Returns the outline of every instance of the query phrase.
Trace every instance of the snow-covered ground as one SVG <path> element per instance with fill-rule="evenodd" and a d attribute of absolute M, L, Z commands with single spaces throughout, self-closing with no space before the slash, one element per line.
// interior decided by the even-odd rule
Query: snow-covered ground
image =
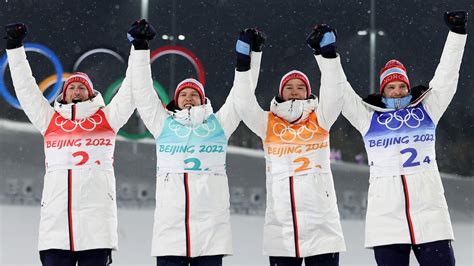
<path fill-rule="evenodd" d="M 39 257 L 36 249 L 37 239 L 37 231 L 39 219 L 39 207 L 24 207 L 4 205 L 0 205 L 0 266 L 39 265 Z M 119 209 L 119 244 L 120 250 L 113 253 L 113 265 L 131 266 L 156 265 L 155 261 L 150 255 L 152 225 L 153 221 L 153 210 L 141 210 Z M 261 254 L 263 217 L 256 216 L 232 215 L 234 255 L 224 258 L 224 265 L 268 265 L 268 259 Z M 347 251 L 341 254 L 340 265 L 375 265 L 372 251 L 363 248 L 364 228 L 364 222 L 360 220 L 343 220 L 342 224 L 346 241 Z M 469 223 L 454 223 L 454 231 L 456 238 L 454 245 L 457 265 L 474 265 L 473 253 L 474 249 L 474 220 Z M 417 265 L 413 255 L 412 257 L 412 265 Z"/>

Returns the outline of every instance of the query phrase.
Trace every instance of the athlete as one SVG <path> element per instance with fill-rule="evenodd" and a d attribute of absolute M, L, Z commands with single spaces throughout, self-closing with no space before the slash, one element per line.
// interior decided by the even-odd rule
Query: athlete
<path fill-rule="evenodd" d="M 265 153 L 267 201 L 264 229 L 263 252 L 269 256 L 270 265 L 302 265 L 303 260 L 306 265 L 321 265 L 326 266 L 339 264 L 339 252 L 346 250 L 340 220 L 330 163 L 329 130 L 341 111 L 342 105 L 342 93 L 337 86 L 328 87 L 328 80 L 344 83 L 345 79 L 343 72 L 337 69 L 339 61 L 335 45 L 336 37 L 333 30 L 324 25 L 317 25 L 308 36 L 308 44 L 312 48 L 322 73 L 320 94 L 321 102 L 312 92 L 310 82 L 305 74 L 296 70 L 290 71 L 281 78 L 277 96 L 271 101 L 270 112 L 262 110 L 257 101 L 254 93 L 260 69 L 263 33 L 255 29 L 247 29 L 242 32 L 238 42 L 245 43 L 252 48 L 251 54 L 243 49 L 237 50 L 237 57 L 247 57 L 251 62 L 252 83 L 243 90 L 235 90 L 235 102 L 245 124 L 262 139 Z"/>
<path fill-rule="evenodd" d="M 146 42 L 155 32 L 148 22 L 142 20 L 137 23 L 141 26 L 140 30 L 129 32 L 130 39 L 137 50 L 133 52 L 139 62 L 132 69 L 132 86 L 133 96 L 142 119 L 156 140 L 157 163 L 156 190 L 156 205 L 151 254 L 157 258 L 157 265 L 176 266 L 180 265 L 207 266 L 222 265 L 223 255 L 232 255 L 232 242 L 229 205 L 229 190 L 225 162 L 228 139 L 241 121 L 232 102 L 232 91 L 219 112 L 214 113 L 210 100 L 206 96 L 204 86 L 197 80 L 190 78 L 184 80 L 177 85 L 173 99 L 165 108 L 153 88 L 150 63 L 150 49 L 137 49 L 136 43 Z M 251 82 L 245 73 L 237 71 L 235 73 L 234 88 Z"/>
<path fill-rule="evenodd" d="M 450 29 L 439 64 L 428 88 L 421 86 L 411 87 L 405 66 L 397 60 L 389 60 L 380 71 L 380 93 L 370 95 L 363 100 L 356 94 L 348 83 L 340 85 L 345 86 L 343 114 L 349 121 L 363 136 L 370 169 L 370 181 L 366 219 L 365 246 L 374 249 L 377 265 L 408 265 L 411 249 L 421 265 L 456 265 L 451 242 L 454 238 L 443 187 L 436 161 L 435 142 L 436 126 L 452 99 L 456 91 L 462 58 L 467 36 L 466 31 L 467 13 L 463 11 L 445 12 L 445 21 Z"/>
<path fill-rule="evenodd" d="M 100 93 L 93 88 L 93 83 L 85 73 L 77 72 L 73 74 L 65 81 L 62 93 L 57 97 L 52 107 L 42 94 L 32 74 L 23 45 L 23 41 L 27 34 L 27 27 L 24 23 L 6 24 L 6 47 L 14 89 L 22 107 L 32 124 L 40 131 L 44 138 L 45 162 L 46 171 L 41 204 L 41 214 L 39 230 L 39 248 L 40 258 L 43 266 L 75 266 L 77 262 L 82 266 L 95 266 L 110 265 L 112 261 L 111 251 L 118 248 L 116 196 L 113 156 L 117 131 L 125 124 L 134 111 L 128 70 L 122 86 L 109 105 L 105 106 L 104 101 Z"/>

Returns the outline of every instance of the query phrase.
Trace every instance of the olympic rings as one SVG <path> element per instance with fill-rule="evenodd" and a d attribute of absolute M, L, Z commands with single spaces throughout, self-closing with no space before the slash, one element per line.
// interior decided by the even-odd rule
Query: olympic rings
<path fill-rule="evenodd" d="M 125 61 L 121 55 L 114 51 L 109 49 L 103 48 L 95 48 L 97 49 L 90 50 L 83 54 L 78 58 L 74 64 L 73 68 L 73 72 L 76 72 L 79 66 L 82 62 L 84 60 L 89 56 L 98 53 L 102 53 L 109 54 L 113 56 L 118 59 L 121 63 L 125 64 Z"/>
<path fill-rule="evenodd" d="M 99 125 L 103 122 L 102 116 L 101 116 L 96 113 L 90 117 L 86 118 L 83 119 L 78 121 L 65 119 L 61 116 L 57 116 L 54 122 L 55 122 L 56 126 L 58 126 L 65 132 L 71 132 L 75 131 L 78 127 L 79 126 L 82 130 L 87 131 L 92 131 Z M 97 121 L 95 117 L 99 118 L 97 119 Z"/>
<path fill-rule="evenodd" d="M 381 125 L 385 125 L 386 128 L 393 131 L 400 129 L 404 125 L 410 128 L 418 128 L 421 124 L 421 122 L 426 118 L 423 112 L 420 108 L 416 107 L 417 108 L 403 109 L 392 112 L 381 113 L 377 118 L 377 122 Z M 406 112 L 406 114 L 402 113 Z M 408 121 L 412 121 L 411 123 Z"/>
<path fill-rule="evenodd" d="M 25 43 L 25 51 L 30 51 L 39 53 L 47 57 L 53 63 L 56 73 L 48 77 L 38 84 L 39 89 L 44 93 L 48 88 L 54 84 L 53 89 L 46 96 L 49 102 L 52 102 L 62 89 L 62 84 L 72 73 L 64 72 L 62 66 L 56 55 L 49 49 L 45 46 L 33 43 Z M 150 63 L 152 63 L 160 57 L 169 54 L 174 54 L 182 56 L 188 60 L 193 66 L 198 76 L 198 80 L 205 86 L 205 73 L 203 65 L 197 56 L 189 50 L 183 47 L 177 46 L 165 46 L 155 49 L 151 54 Z M 8 62 L 6 53 L 0 59 L 0 66 L 2 69 L 0 75 L 0 94 L 14 107 L 18 109 L 22 109 L 17 98 L 12 95 L 5 86 L 4 79 L 5 72 Z M 72 72 L 77 71 L 81 63 L 89 56 L 99 53 L 103 53 L 111 55 L 122 63 L 126 62 L 120 54 L 112 50 L 105 48 L 97 48 L 88 51 L 81 55 L 76 61 L 73 66 Z M 121 85 L 123 77 L 110 85 L 107 89 L 104 95 L 104 101 L 108 104 Z M 165 105 L 169 100 L 166 90 L 156 81 L 153 81 L 153 87 Z M 120 130 L 118 134 L 131 139 L 138 139 L 151 136 L 149 132 L 138 134 L 133 134 Z M 206 130 L 214 130 L 209 128 L 203 128 Z"/>
<path fill-rule="evenodd" d="M 308 122 L 309 128 L 307 125 L 303 125 L 295 130 L 290 125 L 286 125 L 282 123 L 275 123 L 273 126 L 273 134 L 278 137 L 284 142 L 289 143 L 294 142 L 298 137 L 298 141 L 306 142 L 311 140 L 319 128 L 314 122 L 310 121 Z"/>
<path fill-rule="evenodd" d="M 43 55 L 47 58 L 52 62 L 56 72 L 56 80 L 61 80 L 63 76 L 63 69 L 61 64 L 57 56 L 48 48 L 40 44 L 34 43 L 24 43 L 25 51 L 29 51 L 38 53 Z M 4 82 L 4 78 L 6 67 L 8 63 L 6 52 L 0 59 L 0 67 L 2 68 L 0 80 L 0 92 L 4 99 L 14 107 L 18 109 L 22 109 L 18 99 L 13 96 L 6 87 Z M 58 93 L 60 92 L 62 83 L 58 81 L 54 86 L 51 92 L 49 92 L 46 96 L 49 102 L 52 102 Z"/>
<path fill-rule="evenodd" d="M 205 73 L 203 65 L 197 56 L 189 50 L 183 47 L 170 45 L 168 46 L 164 46 L 156 49 L 151 52 L 150 65 L 157 59 L 162 56 L 169 54 L 174 54 L 182 56 L 191 62 L 197 73 L 199 82 L 204 86 L 205 84 Z"/>
<path fill-rule="evenodd" d="M 174 132 L 177 137 L 184 138 L 189 137 L 192 132 L 194 136 L 203 138 L 209 136 L 211 132 L 215 131 L 217 127 L 216 123 L 214 121 L 208 120 L 208 122 L 199 125 L 194 127 L 193 126 L 189 126 L 183 125 L 179 123 L 174 120 L 173 120 L 169 123 L 168 127 L 170 130 Z"/>
<path fill-rule="evenodd" d="M 42 81 L 38 86 L 39 87 L 41 92 L 43 92 L 49 87 L 57 82 L 57 77 L 54 73 L 53 75 L 51 75 Z M 73 74 L 66 72 L 64 72 L 62 76 L 61 83 L 63 82 Z"/>

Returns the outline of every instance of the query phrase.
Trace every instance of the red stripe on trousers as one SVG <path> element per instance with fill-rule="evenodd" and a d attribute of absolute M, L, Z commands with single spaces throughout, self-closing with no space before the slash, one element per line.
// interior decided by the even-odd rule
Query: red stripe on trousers
<path fill-rule="evenodd" d="M 191 257 L 191 241 L 190 237 L 189 212 L 190 207 L 189 204 L 189 190 L 188 177 L 188 173 L 184 173 L 185 196 L 185 220 L 186 240 L 186 255 L 187 257 Z"/>
<path fill-rule="evenodd" d="M 69 233 L 70 249 L 71 251 L 75 251 L 74 244 L 73 223 L 72 218 L 72 169 L 68 169 L 68 217 Z"/>
<path fill-rule="evenodd" d="M 297 220 L 296 207 L 294 193 L 294 177 L 292 176 L 290 176 L 290 188 L 291 204 L 293 220 L 294 233 L 295 251 L 295 256 L 299 258 L 300 256 L 299 244 L 298 235 L 298 225 Z"/>
<path fill-rule="evenodd" d="M 415 235 L 414 233 L 413 226 L 410 213 L 410 200 L 408 188 L 405 175 L 401 175 L 402 179 L 405 197 L 405 207 L 407 220 L 409 228 L 410 235 L 412 244 L 415 245 L 416 243 Z"/>

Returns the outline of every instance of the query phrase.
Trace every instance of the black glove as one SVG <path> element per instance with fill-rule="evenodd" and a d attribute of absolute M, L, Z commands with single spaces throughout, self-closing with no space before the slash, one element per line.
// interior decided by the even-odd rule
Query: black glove
<path fill-rule="evenodd" d="M 133 22 L 130 28 L 127 33 L 127 37 L 129 40 L 134 46 L 136 50 L 145 50 L 149 49 L 148 41 L 152 40 L 155 36 L 156 35 L 156 31 L 152 25 L 148 23 L 145 19 L 140 19 L 142 20 L 137 20 Z"/>
<path fill-rule="evenodd" d="M 333 58 L 337 57 L 336 52 L 336 30 L 325 24 L 318 24 L 313 28 L 312 32 L 308 34 L 306 41 L 308 46 L 313 49 L 313 53 L 316 55 L 322 54 L 321 55 L 326 58 Z"/>
<path fill-rule="evenodd" d="M 6 39 L 6 49 L 14 49 L 23 46 L 23 41 L 25 38 L 27 34 L 28 30 L 26 24 L 22 23 L 11 23 L 13 24 L 9 24 L 4 27 L 7 35 L 7 36 L 3 38 Z"/>
<path fill-rule="evenodd" d="M 444 18 L 445 22 L 452 32 L 454 32 L 460 34 L 466 34 L 466 26 L 468 18 L 468 14 L 465 10 L 460 10 L 456 11 L 444 12 Z"/>
<path fill-rule="evenodd" d="M 252 33 L 252 41 L 251 45 L 252 51 L 257 52 L 261 52 L 263 48 L 265 45 L 266 38 L 266 34 L 263 32 L 255 28 L 248 28 L 250 29 L 246 29 L 243 31 L 248 31 Z"/>
<path fill-rule="evenodd" d="M 245 29 L 240 32 L 239 38 L 236 43 L 235 49 L 236 53 L 236 67 L 237 71 L 248 71 L 250 68 L 250 62 L 251 45 L 253 41 L 253 39 L 254 33 L 248 29 Z"/>
<path fill-rule="evenodd" d="M 239 38 L 236 44 L 236 55 L 237 59 L 236 66 L 237 71 L 246 71 L 250 69 L 250 52 L 252 51 L 257 52 L 261 52 L 265 44 L 266 39 L 266 35 L 261 31 L 255 28 L 246 28 L 240 32 Z"/>

